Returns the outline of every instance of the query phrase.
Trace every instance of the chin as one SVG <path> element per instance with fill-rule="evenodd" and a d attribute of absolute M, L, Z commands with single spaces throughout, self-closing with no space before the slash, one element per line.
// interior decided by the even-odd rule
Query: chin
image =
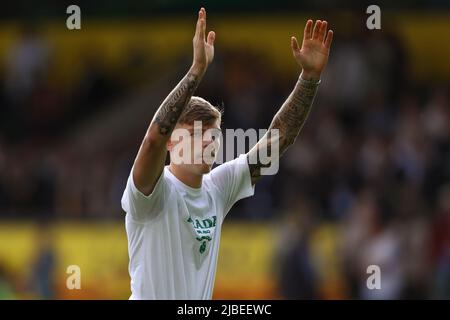
<path fill-rule="evenodd" d="M 211 167 L 213 167 L 207 164 L 202 164 L 200 168 L 201 174 L 206 174 L 210 172 L 211 171 Z"/>

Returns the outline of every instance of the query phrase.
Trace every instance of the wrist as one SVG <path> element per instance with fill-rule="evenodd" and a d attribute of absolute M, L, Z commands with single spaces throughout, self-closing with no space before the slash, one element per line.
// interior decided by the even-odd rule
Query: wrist
<path fill-rule="evenodd" d="M 190 72 L 198 76 L 203 76 L 207 69 L 207 67 L 206 65 L 202 65 L 195 63 L 194 62 L 190 69 Z"/>
<path fill-rule="evenodd" d="M 308 72 L 303 70 L 301 73 L 300 78 L 307 81 L 315 82 L 319 82 L 320 80 L 320 73 Z"/>

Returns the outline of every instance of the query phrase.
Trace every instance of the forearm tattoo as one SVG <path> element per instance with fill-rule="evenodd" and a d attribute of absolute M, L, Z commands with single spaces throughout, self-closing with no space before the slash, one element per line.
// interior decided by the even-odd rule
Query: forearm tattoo
<path fill-rule="evenodd" d="M 280 156 L 286 151 L 288 147 L 294 143 L 306 120 L 310 110 L 318 87 L 318 83 L 303 80 L 299 79 L 294 89 L 282 106 L 273 119 L 268 131 L 268 135 L 270 136 L 271 129 L 279 129 L 279 154 Z M 263 165 L 259 160 L 259 155 L 256 155 L 257 163 L 252 163 L 248 160 L 252 180 L 259 178 L 261 173 L 261 168 L 269 165 Z M 271 139 L 267 139 L 268 147 L 268 154 L 271 154 L 271 145 L 270 143 Z M 258 147 L 254 150 L 257 151 Z"/>
<path fill-rule="evenodd" d="M 189 100 L 193 94 L 199 83 L 199 77 L 189 72 L 172 91 L 163 102 L 157 111 L 154 118 L 154 122 L 158 124 L 159 128 L 159 133 L 162 135 L 167 136 L 171 134 L 179 118 L 186 106 Z"/>
<path fill-rule="evenodd" d="M 280 155 L 284 153 L 288 147 L 294 143 L 306 120 L 309 113 L 318 87 L 317 83 L 306 81 L 300 79 L 297 83 L 293 91 L 275 116 L 270 126 L 269 131 L 272 129 L 278 129 L 280 136 Z"/>

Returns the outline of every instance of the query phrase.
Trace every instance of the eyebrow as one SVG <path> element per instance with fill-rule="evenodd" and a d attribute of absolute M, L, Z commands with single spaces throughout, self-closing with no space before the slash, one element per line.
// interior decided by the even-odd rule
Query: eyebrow
<path fill-rule="evenodd" d="M 212 129 L 223 131 L 222 130 L 220 127 L 212 127 L 210 128 L 202 128 L 202 132 Z M 187 130 L 191 133 L 195 132 L 194 131 L 194 129 L 192 128 L 188 129 Z"/>

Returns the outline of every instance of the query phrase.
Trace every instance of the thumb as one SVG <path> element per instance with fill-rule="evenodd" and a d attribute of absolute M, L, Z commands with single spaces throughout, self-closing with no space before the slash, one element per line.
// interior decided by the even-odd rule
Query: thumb
<path fill-rule="evenodd" d="M 291 39 L 291 47 L 294 52 L 298 51 L 299 49 L 299 47 L 296 37 L 292 36 Z"/>
<path fill-rule="evenodd" d="M 214 45 L 215 37 L 216 36 L 214 31 L 211 31 L 208 33 L 207 42 L 209 45 Z"/>

